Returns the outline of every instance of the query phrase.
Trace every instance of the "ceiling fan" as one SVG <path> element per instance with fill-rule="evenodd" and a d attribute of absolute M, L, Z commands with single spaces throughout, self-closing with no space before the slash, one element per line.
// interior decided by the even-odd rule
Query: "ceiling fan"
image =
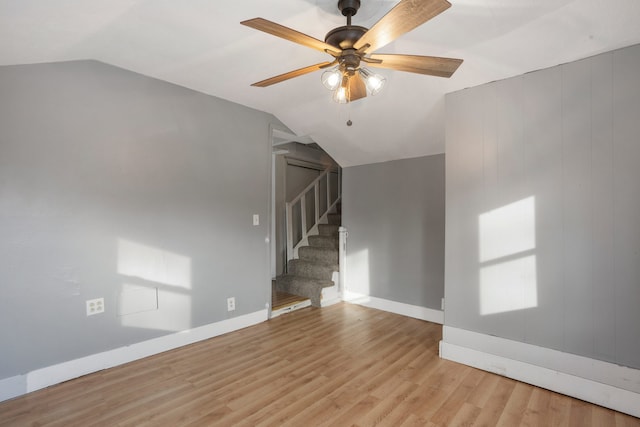
<path fill-rule="evenodd" d="M 262 18 L 255 18 L 241 22 L 241 24 L 311 48 L 325 52 L 333 57 L 333 61 L 320 63 L 302 68 L 254 83 L 252 86 L 265 87 L 323 69 L 327 69 L 322 76 L 322 83 L 333 92 L 333 100 L 342 104 L 367 97 L 367 89 L 373 96 L 380 91 L 386 79 L 364 67 L 362 63 L 375 67 L 449 78 L 464 60 L 459 59 L 412 55 L 373 53 L 405 33 L 410 31 L 448 9 L 452 5 L 446 0 L 402 0 L 369 29 L 351 24 L 352 17 L 356 14 L 360 6 L 360 0 L 338 0 L 338 8 L 347 20 L 347 25 L 335 28 L 328 32 L 324 42 L 292 29 Z"/>

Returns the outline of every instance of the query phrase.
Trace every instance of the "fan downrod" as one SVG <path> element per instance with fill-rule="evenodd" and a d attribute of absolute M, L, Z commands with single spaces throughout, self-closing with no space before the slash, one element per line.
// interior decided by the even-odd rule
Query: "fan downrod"
<path fill-rule="evenodd" d="M 332 29 L 325 37 L 325 42 L 334 46 L 338 47 L 343 50 L 352 49 L 355 42 L 361 38 L 368 29 L 360 26 L 355 26 L 351 25 L 351 19 L 357 12 L 361 4 L 360 0 L 338 0 L 338 8 L 343 15 L 347 17 L 347 25 Z"/>

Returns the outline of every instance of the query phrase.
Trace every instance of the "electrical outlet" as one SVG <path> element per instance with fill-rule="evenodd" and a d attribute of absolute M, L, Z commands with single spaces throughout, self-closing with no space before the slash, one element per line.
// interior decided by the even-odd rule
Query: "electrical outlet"
<path fill-rule="evenodd" d="M 258 226 L 259 224 L 259 214 L 254 214 L 253 217 L 253 224 L 254 226 Z"/>
<path fill-rule="evenodd" d="M 235 309 L 235 297 L 231 297 L 227 299 L 227 310 L 230 311 L 234 311 Z"/>
<path fill-rule="evenodd" d="M 104 298 L 96 298 L 98 299 L 87 300 L 86 303 L 86 315 L 89 316 L 105 312 Z"/>

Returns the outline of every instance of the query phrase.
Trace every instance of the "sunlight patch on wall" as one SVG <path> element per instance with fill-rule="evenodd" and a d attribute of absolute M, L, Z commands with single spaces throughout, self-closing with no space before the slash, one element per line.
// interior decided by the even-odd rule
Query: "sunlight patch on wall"
<path fill-rule="evenodd" d="M 535 232 L 535 197 L 529 197 L 483 214 L 479 218 L 479 254 L 480 268 L 479 275 L 480 297 L 480 315 L 488 315 L 538 307 L 537 287 L 537 269 L 535 251 L 536 247 Z"/>
<path fill-rule="evenodd" d="M 348 268 L 347 270 L 349 287 L 348 291 L 359 293 L 357 294 L 369 295 L 370 291 L 370 277 L 369 254 L 369 249 L 365 249 L 348 255 L 347 262 Z"/>
<path fill-rule="evenodd" d="M 480 262 L 485 262 L 526 251 L 535 249 L 535 202 L 534 197 L 530 197 L 480 215 L 479 219 L 480 239 Z"/>
<path fill-rule="evenodd" d="M 130 314 L 120 316 L 121 326 L 175 332 L 192 329 L 191 314 L 191 296 L 163 290 L 158 290 L 158 309 Z M 126 304 L 140 304 L 130 300 Z"/>
<path fill-rule="evenodd" d="M 118 315 L 123 326 L 176 332 L 191 328 L 192 307 L 191 294 L 191 258 L 154 247 L 123 239 L 117 239 L 117 273 L 125 277 L 118 293 Z"/>
<path fill-rule="evenodd" d="M 142 286 L 128 283 L 124 283 L 120 290 L 117 303 L 118 316 L 121 316 L 157 310 L 158 308 L 158 288 L 154 287 Z"/>
<path fill-rule="evenodd" d="M 536 307 L 537 303 L 536 260 L 534 255 L 521 258 L 484 267 L 480 270 L 480 313 L 483 315 L 499 313 Z"/>
<path fill-rule="evenodd" d="M 119 274 L 143 279 L 152 282 L 181 287 L 187 289 L 191 289 L 191 259 L 185 256 L 123 239 L 118 239 L 118 264 L 117 269 Z"/>

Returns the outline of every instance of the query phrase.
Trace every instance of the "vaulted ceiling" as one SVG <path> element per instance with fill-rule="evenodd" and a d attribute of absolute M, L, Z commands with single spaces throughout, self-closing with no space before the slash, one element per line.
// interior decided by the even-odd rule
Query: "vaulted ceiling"
<path fill-rule="evenodd" d="M 84 59 L 94 59 L 274 114 L 296 134 L 310 136 L 343 166 L 348 166 L 444 152 L 445 93 L 594 55 L 640 42 L 640 1 L 633 0 L 451 0 L 452 8 L 382 49 L 377 53 L 400 53 L 461 58 L 465 61 L 451 79 L 446 79 L 388 70 L 376 70 L 389 79 L 383 93 L 344 105 L 335 104 L 320 82 L 320 71 L 265 88 L 250 87 L 251 83 L 289 71 L 331 59 L 325 54 L 240 25 L 240 21 L 256 17 L 263 17 L 322 40 L 329 29 L 346 24 L 335 0 L 0 0 L 0 65 L 24 64 Z M 362 0 L 362 6 L 352 24 L 370 27 L 398 2 L 389 0 Z"/>

